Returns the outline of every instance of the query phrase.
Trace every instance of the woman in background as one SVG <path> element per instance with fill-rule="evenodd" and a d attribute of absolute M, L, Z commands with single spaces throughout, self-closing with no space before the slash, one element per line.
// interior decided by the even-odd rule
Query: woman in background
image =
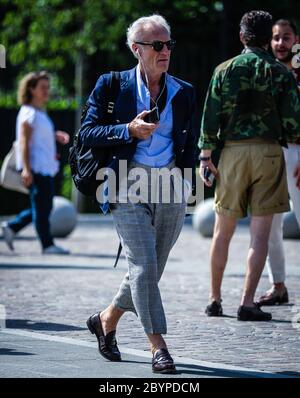
<path fill-rule="evenodd" d="M 57 173 L 59 169 L 59 163 L 56 157 L 56 145 L 55 140 L 64 145 L 69 143 L 69 135 L 63 131 L 54 131 L 54 125 L 45 110 L 49 97 L 50 90 L 49 85 L 49 75 L 45 72 L 34 72 L 26 75 L 21 81 L 19 85 L 18 96 L 18 101 L 21 106 L 17 117 L 16 128 L 16 139 L 17 143 L 16 162 L 17 170 L 21 171 L 23 185 L 29 189 L 31 208 L 23 211 L 12 220 L 1 224 L 4 239 L 10 249 L 14 250 L 13 243 L 13 239 L 18 232 L 33 221 L 42 247 L 42 253 L 47 254 L 68 254 L 68 251 L 54 244 L 53 237 L 51 236 L 49 219 L 52 207 L 54 192 L 54 177 Z"/>

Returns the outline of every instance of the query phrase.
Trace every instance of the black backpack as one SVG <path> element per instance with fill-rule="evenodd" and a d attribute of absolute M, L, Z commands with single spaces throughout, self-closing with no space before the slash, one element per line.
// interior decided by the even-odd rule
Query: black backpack
<path fill-rule="evenodd" d="M 102 148 L 96 147 L 94 148 L 83 145 L 80 141 L 79 137 L 80 129 L 79 129 L 74 138 L 72 147 L 70 148 L 68 161 L 70 166 L 72 178 L 77 189 L 85 196 L 95 197 L 96 191 L 99 183 L 96 179 L 96 174 L 99 169 L 108 165 L 111 149 L 108 147 Z M 107 98 L 107 107 L 105 121 L 106 124 L 112 124 L 114 121 L 114 117 L 113 113 L 114 109 L 115 101 L 118 95 L 120 87 L 120 72 L 110 72 L 110 79 L 109 90 Z M 87 102 L 83 109 L 81 117 L 81 125 L 83 122 L 87 114 L 89 107 Z"/>

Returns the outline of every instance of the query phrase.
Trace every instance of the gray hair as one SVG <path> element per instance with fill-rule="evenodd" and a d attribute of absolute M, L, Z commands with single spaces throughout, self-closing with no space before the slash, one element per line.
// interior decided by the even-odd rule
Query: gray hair
<path fill-rule="evenodd" d="M 150 25 L 155 26 L 162 27 L 167 31 L 169 35 L 171 34 L 171 30 L 170 26 L 166 20 L 165 19 L 165 18 L 160 15 L 156 14 L 153 15 L 145 17 L 141 17 L 135 21 L 128 27 L 127 32 L 127 45 L 135 57 L 137 58 L 137 57 L 136 53 L 132 50 L 132 44 L 136 41 L 140 40 L 139 35 L 144 29 L 145 25 Z"/>

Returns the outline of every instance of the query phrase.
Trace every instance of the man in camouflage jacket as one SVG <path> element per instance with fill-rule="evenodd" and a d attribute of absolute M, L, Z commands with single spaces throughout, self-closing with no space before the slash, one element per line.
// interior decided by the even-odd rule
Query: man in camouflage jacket
<path fill-rule="evenodd" d="M 199 146 L 201 150 L 200 159 L 200 175 L 207 186 L 211 185 L 206 173 L 211 171 L 216 177 L 215 207 L 216 219 L 211 251 L 211 272 L 212 276 L 210 302 L 206 310 L 208 316 L 222 316 L 221 295 L 221 286 L 228 255 L 229 244 L 235 230 L 237 219 L 247 216 L 248 210 L 251 214 L 251 240 L 247 263 L 247 269 L 243 294 L 238 312 L 238 319 L 245 321 L 266 321 L 272 318 L 271 314 L 263 312 L 254 301 L 255 292 L 264 266 L 268 248 L 268 240 L 273 214 L 288 211 L 289 207 L 285 165 L 281 146 L 294 137 L 298 137 L 300 129 L 300 101 L 295 80 L 291 73 L 268 53 L 268 44 L 272 36 L 272 15 L 263 11 L 251 11 L 243 16 L 240 25 L 240 39 L 244 46 L 242 54 L 219 65 L 215 70 L 207 93 L 202 120 Z M 211 151 L 221 145 L 224 146 L 217 171 L 211 160 Z"/>

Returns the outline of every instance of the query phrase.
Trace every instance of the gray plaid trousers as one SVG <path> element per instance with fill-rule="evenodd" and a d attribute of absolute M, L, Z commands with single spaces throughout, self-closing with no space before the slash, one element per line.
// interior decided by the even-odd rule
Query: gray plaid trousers
<path fill-rule="evenodd" d="M 128 271 L 123 280 L 118 292 L 111 303 L 116 307 L 126 311 L 132 311 L 138 316 L 144 329 L 147 334 L 166 334 L 167 330 L 166 320 L 158 283 L 163 273 L 169 254 L 181 231 L 184 222 L 186 203 L 184 199 L 179 203 L 150 203 L 149 199 L 146 203 L 120 203 L 119 201 L 113 206 L 112 211 L 115 226 L 121 241 L 128 265 Z M 161 179 L 155 178 L 160 169 L 132 163 L 130 167 L 142 167 L 148 174 L 153 173 L 154 179 L 148 181 L 149 195 L 151 190 L 161 188 Z M 170 190 L 174 191 L 174 184 L 170 183 Z M 168 167 L 172 169 L 174 165 L 173 161 Z"/>

